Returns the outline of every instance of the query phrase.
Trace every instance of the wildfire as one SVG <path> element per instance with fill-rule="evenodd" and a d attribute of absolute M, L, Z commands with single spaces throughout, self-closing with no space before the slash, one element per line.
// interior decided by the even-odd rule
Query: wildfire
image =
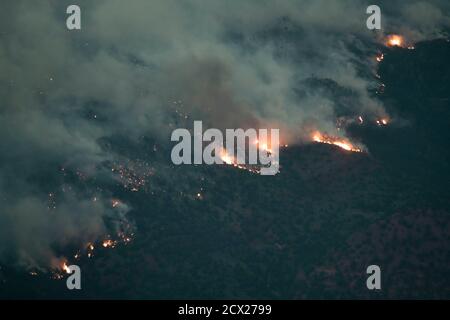
<path fill-rule="evenodd" d="M 259 173 L 259 171 L 253 167 L 244 165 L 242 164 L 238 164 L 236 159 L 234 156 L 227 154 L 229 153 L 225 150 L 227 149 L 222 149 L 221 155 L 220 155 L 222 162 L 228 165 L 232 165 L 233 167 L 253 173 Z"/>
<path fill-rule="evenodd" d="M 383 119 L 376 120 L 376 124 L 379 126 L 384 126 L 388 125 L 389 121 L 387 118 L 381 118 Z"/>
<path fill-rule="evenodd" d="M 134 234 L 132 224 L 123 222 L 120 227 L 122 231 L 117 231 L 116 235 L 107 235 L 104 239 L 99 242 L 87 242 L 81 249 L 77 250 L 73 257 L 75 260 L 79 260 L 85 257 L 90 258 L 94 258 L 94 254 L 98 246 L 100 246 L 106 249 L 112 249 L 117 247 L 120 245 L 127 245 L 132 242 Z M 64 256 L 54 262 L 51 274 L 51 278 L 57 280 L 64 279 L 64 274 L 71 274 L 68 261 Z M 37 272 L 33 271 L 29 273 L 32 275 L 37 275 Z"/>
<path fill-rule="evenodd" d="M 115 247 L 117 242 L 111 239 L 107 239 L 103 241 L 102 246 L 105 248 L 113 248 Z"/>
<path fill-rule="evenodd" d="M 120 200 L 116 199 L 112 199 L 111 202 L 113 208 L 115 208 L 119 206 L 120 204 L 121 206 L 121 204 Z"/>
<path fill-rule="evenodd" d="M 259 140 L 255 140 L 254 143 L 256 145 L 258 145 L 258 149 L 260 149 L 269 153 L 272 153 L 272 149 L 270 148 L 266 142 L 260 142 Z"/>
<path fill-rule="evenodd" d="M 65 273 L 69 274 L 71 273 L 69 268 L 66 262 L 64 261 L 61 267 L 61 268 Z"/>
<path fill-rule="evenodd" d="M 323 134 L 317 131 L 313 134 L 312 138 L 314 142 L 329 144 L 337 146 L 345 150 L 353 152 L 362 152 L 362 149 L 355 146 L 347 140 L 342 138 L 330 136 L 325 134 Z"/>
<path fill-rule="evenodd" d="M 124 188 L 133 192 L 143 191 L 147 192 L 150 179 L 155 173 L 153 167 L 148 163 L 144 161 L 137 160 L 135 161 L 129 161 L 124 164 L 114 164 L 111 170 L 117 177 L 121 182 Z"/>
<path fill-rule="evenodd" d="M 376 61 L 379 62 L 383 61 L 384 59 L 384 54 L 382 53 L 376 56 Z"/>
<path fill-rule="evenodd" d="M 92 258 L 94 254 L 94 250 L 95 248 L 93 243 L 89 242 L 86 247 L 87 252 L 87 256 L 88 258 Z"/>
<path fill-rule="evenodd" d="M 402 36 L 398 35 L 392 35 L 388 37 L 386 45 L 390 47 L 396 47 L 394 46 L 401 47 L 402 47 L 404 42 L 404 40 Z"/>

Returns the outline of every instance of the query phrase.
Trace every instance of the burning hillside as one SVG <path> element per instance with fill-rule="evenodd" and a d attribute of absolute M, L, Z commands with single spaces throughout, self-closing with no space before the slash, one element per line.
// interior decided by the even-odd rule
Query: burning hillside
<path fill-rule="evenodd" d="M 349 141 L 348 139 L 329 135 L 327 134 L 320 133 L 319 131 L 315 131 L 312 136 L 312 140 L 317 143 L 322 143 L 327 144 L 334 145 L 347 151 L 354 152 L 362 152 L 363 150 L 362 148 L 357 146 Z"/>

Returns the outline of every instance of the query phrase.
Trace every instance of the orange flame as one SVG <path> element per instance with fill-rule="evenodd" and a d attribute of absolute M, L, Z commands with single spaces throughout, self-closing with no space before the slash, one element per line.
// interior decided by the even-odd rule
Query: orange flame
<path fill-rule="evenodd" d="M 389 121 L 390 120 L 386 118 L 382 118 L 378 120 L 376 120 L 376 124 L 380 126 L 384 126 L 388 125 Z"/>
<path fill-rule="evenodd" d="M 227 154 L 229 153 L 225 150 L 227 149 L 222 149 L 222 151 L 220 155 L 221 159 L 225 164 L 230 165 L 234 167 L 239 169 L 246 170 L 252 173 L 258 173 L 258 171 L 252 168 L 242 164 L 238 164 L 236 159 L 234 156 Z"/>
<path fill-rule="evenodd" d="M 313 134 L 312 138 L 314 142 L 329 144 L 337 146 L 345 150 L 353 152 L 362 152 L 362 149 L 359 148 L 355 146 L 347 140 L 342 138 L 330 136 L 317 131 Z"/>
<path fill-rule="evenodd" d="M 221 154 L 221 158 L 223 162 L 230 165 L 234 165 L 236 161 L 233 156 L 229 155 L 225 149 L 223 149 Z"/>
<path fill-rule="evenodd" d="M 102 246 L 105 248 L 114 248 L 116 244 L 116 242 L 110 239 L 107 239 L 103 241 Z"/>
<path fill-rule="evenodd" d="M 402 47 L 404 42 L 404 40 L 402 36 L 398 35 L 390 35 L 387 40 L 387 46 L 392 47 L 396 47 L 394 46 L 401 47 Z"/>
<path fill-rule="evenodd" d="M 63 262 L 62 267 L 61 267 L 63 271 L 67 273 L 68 274 L 70 274 L 71 273 L 69 268 L 66 262 Z"/>

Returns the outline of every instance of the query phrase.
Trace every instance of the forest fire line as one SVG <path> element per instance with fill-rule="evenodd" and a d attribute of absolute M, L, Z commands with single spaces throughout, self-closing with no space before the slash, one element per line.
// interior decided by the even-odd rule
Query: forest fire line
<path fill-rule="evenodd" d="M 105 240 L 100 241 L 99 245 L 105 249 L 113 249 L 121 244 L 128 245 L 132 240 L 133 233 L 128 234 L 124 232 L 119 232 L 117 235 L 117 239 L 110 238 L 109 235 Z M 51 272 L 51 278 L 57 280 L 63 279 L 65 274 L 71 274 L 71 271 L 69 267 L 71 264 L 66 257 L 61 257 L 54 265 Z M 74 260 L 79 260 L 83 255 L 88 258 L 94 258 L 94 252 L 96 249 L 95 243 L 89 241 L 84 247 L 84 249 L 77 251 L 75 255 L 73 256 Z M 37 276 L 41 273 L 36 270 L 32 270 L 28 273 L 33 276 Z"/>
<path fill-rule="evenodd" d="M 317 143 L 322 143 L 327 144 L 334 145 L 347 151 L 356 152 L 362 152 L 362 149 L 357 147 L 351 143 L 346 139 L 338 137 L 331 136 L 326 134 L 323 134 L 317 131 L 315 132 L 314 132 L 312 136 L 312 140 Z"/>
<path fill-rule="evenodd" d="M 120 229 L 115 234 L 115 236 L 107 235 L 101 241 L 88 241 L 81 249 L 77 250 L 73 257 L 74 260 L 80 260 L 83 256 L 89 258 L 93 258 L 97 247 L 102 247 L 105 249 L 112 249 L 116 247 L 120 244 L 126 245 L 131 242 L 134 235 L 133 229 L 133 225 L 124 220 L 120 222 Z M 52 273 L 52 279 L 62 279 L 65 273 L 70 274 L 69 263 L 68 259 L 66 257 L 62 257 L 54 266 Z M 121 200 L 114 198 L 111 201 L 111 208 L 119 209 L 125 205 Z M 32 271 L 36 276 L 38 272 Z"/>
<path fill-rule="evenodd" d="M 221 160 L 226 164 L 238 168 L 242 170 L 246 170 L 252 173 L 259 174 L 259 171 L 249 166 L 244 165 L 242 164 L 238 164 L 237 159 L 233 156 L 228 154 L 228 152 L 224 149 L 223 149 L 220 156 Z"/>
<path fill-rule="evenodd" d="M 111 238 L 109 235 L 98 242 L 88 242 L 83 248 L 79 250 L 71 257 L 75 260 L 81 259 L 82 257 L 93 258 L 95 250 L 99 247 L 104 249 L 115 248 L 121 244 L 126 244 L 132 241 L 132 237 L 134 234 L 126 232 L 120 232 Z M 333 145 L 350 152 L 363 152 L 363 149 L 352 143 L 348 139 L 327 134 L 316 131 L 310 136 L 314 142 Z M 224 163 L 233 167 L 253 173 L 259 174 L 259 166 L 242 164 L 238 163 L 238 159 L 234 155 L 230 155 L 225 148 L 223 148 L 220 157 Z M 63 258 L 53 270 L 52 273 L 54 279 L 60 279 L 64 278 L 65 274 L 70 274 L 70 270 L 69 266 L 71 265 L 67 259 Z M 264 152 L 271 154 L 273 151 L 271 147 L 266 141 L 258 139 L 248 142 L 257 146 L 258 152 Z M 112 198 L 110 204 L 112 208 L 122 207 L 123 203 L 120 199 Z M 112 171 L 125 176 L 126 166 L 112 168 Z M 361 114 L 359 116 L 352 118 L 352 122 L 356 122 L 362 125 L 366 121 Z M 380 118 L 373 120 L 380 126 L 388 124 L 388 118 Z M 149 173 L 144 177 L 147 178 L 153 174 L 153 170 L 142 170 Z M 197 198 L 202 199 L 203 195 L 197 192 Z M 38 275 L 37 271 L 31 271 L 30 274 L 34 275 Z M 287 148 L 288 144 L 283 144 L 279 148 Z M 52 198 L 55 196 L 51 192 L 48 197 Z M 368 120 L 369 124 L 373 119 Z M 146 164 L 145 168 L 149 167 Z M 129 181 L 133 182 L 131 178 Z M 98 199 L 94 197 L 95 201 Z"/>
<path fill-rule="evenodd" d="M 241 164 L 235 156 L 228 153 L 227 149 L 223 148 L 220 155 L 220 158 L 224 164 L 230 165 L 239 169 L 245 170 L 252 173 L 260 174 L 260 167 L 256 165 L 246 164 Z M 257 146 L 257 150 L 259 154 L 264 153 L 271 155 L 275 154 L 273 149 L 267 142 L 263 140 L 263 141 L 257 139 L 250 143 Z M 283 144 L 278 147 L 281 148 L 287 148 L 289 144 Z"/>

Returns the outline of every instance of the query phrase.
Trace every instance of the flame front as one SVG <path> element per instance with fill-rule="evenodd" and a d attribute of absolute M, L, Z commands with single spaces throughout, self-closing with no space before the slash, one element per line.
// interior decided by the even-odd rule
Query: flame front
<path fill-rule="evenodd" d="M 329 144 L 337 146 L 345 150 L 353 152 L 362 152 L 362 149 L 359 148 L 355 146 L 347 140 L 342 138 L 330 136 L 317 131 L 313 134 L 312 138 L 314 142 Z"/>
<path fill-rule="evenodd" d="M 259 173 L 259 171 L 251 166 L 250 166 L 243 164 L 238 164 L 237 159 L 233 156 L 227 153 L 226 149 L 222 149 L 222 151 L 220 155 L 221 160 L 226 164 L 242 170 L 245 170 L 252 173 Z"/>

